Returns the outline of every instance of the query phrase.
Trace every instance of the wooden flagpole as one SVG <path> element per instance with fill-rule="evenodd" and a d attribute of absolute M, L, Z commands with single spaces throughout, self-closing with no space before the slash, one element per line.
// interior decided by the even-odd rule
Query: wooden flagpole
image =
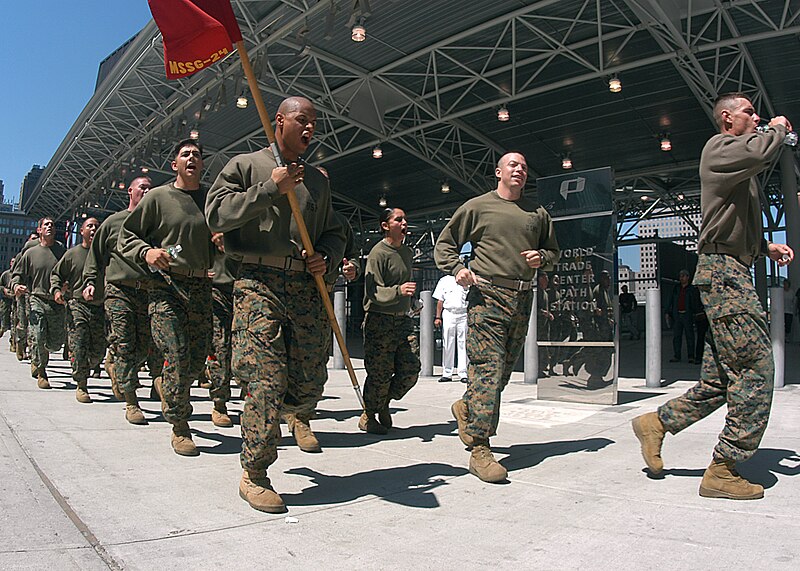
<path fill-rule="evenodd" d="M 235 43 L 240 56 L 247 81 L 265 132 L 275 159 L 278 166 L 285 166 L 276 142 L 274 131 L 246 50 L 243 41 L 241 40 Z M 332 328 L 343 356 L 353 388 L 356 394 L 362 409 L 366 410 L 363 397 L 341 330 L 336 319 L 333 307 L 322 275 L 314 275 L 316 285 L 325 307 Z M 296 194 L 293 188 L 286 195 L 294 218 L 301 236 L 303 247 L 309 256 L 313 255 L 315 251 L 309 234 L 300 210 Z"/>

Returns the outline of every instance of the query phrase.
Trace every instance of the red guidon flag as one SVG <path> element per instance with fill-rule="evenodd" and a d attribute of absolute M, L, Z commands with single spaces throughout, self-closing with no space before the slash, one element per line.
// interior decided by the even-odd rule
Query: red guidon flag
<path fill-rule="evenodd" d="M 162 34 L 165 60 L 166 75 L 168 79 L 176 79 L 190 75 L 224 58 L 232 49 L 232 44 L 242 40 L 241 33 L 229 0 L 148 0 L 152 15 Z"/>

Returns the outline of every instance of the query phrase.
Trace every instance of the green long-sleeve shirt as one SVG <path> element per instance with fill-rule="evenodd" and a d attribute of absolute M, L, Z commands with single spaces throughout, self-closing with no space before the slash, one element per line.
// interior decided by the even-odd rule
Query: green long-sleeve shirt
<path fill-rule="evenodd" d="M 117 246 L 121 254 L 131 263 L 143 263 L 145 253 L 152 248 L 166 248 L 170 246 L 180 245 L 183 249 L 176 258 L 170 261 L 170 266 L 184 270 L 208 270 L 212 267 L 216 249 L 211 241 L 211 235 L 203 214 L 198 204 L 202 204 L 197 195 L 192 196 L 192 192 L 203 193 L 202 189 L 191 191 L 181 190 L 171 183 L 149 190 L 137 206 L 126 218 L 121 227 Z"/>
<path fill-rule="evenodd" d="M 65 252 L 64 246 L 57 242 L 50 247 L 40 245 L 32 247 L 16 258 L 13 271 L 11 284 L 12 290 L 18 285 L 26 285 L 31 294 L 44 299 L 52 300 L 50 277 L 53 269 Z"/>
<path fill-rule="evenodd" d="M 412 297 L 401 295 L 400 290 L 401 285 L 412 280 L 412 262 L 413 254 L 410 248 L 404 245 L 396 249 L 382 240 L 374 245 L 368 256 L 364 275 L 365 283 L 364 310 L 382 313 L 390 313 L 405 312 L 410 309 Z"/>
<path fill-rule="evenodd" d="M 434 251 L 436 264 L 443 272 L 455 275 L 465 267 L 459 258 L 462 246 L 467 242 L 471 242 L 473 247 L 473 259 L 469 267 L 480 276 L 529 281 L 534 278 L 536 270 L 528 266 L 521 252 L 529 250 L 540 250 L 543 257 L 542 269 L 550 271 L 561 255 L 550 215 L 539 202 L 535 195 L 520 197 L 517 201 L 505 200 L 495 190 L 469 200 L 458 208 L 438 238 Z"/>
<path fill-rule="evenodd" d="M 13 298 L 13 292 L 10 288 L 11 284 L 11 269 L 9 269 L 0 274 L 0 287 L 4 296 L 8 298 Z"/>
<path fill-rule="evenodd" d="M 82 277 L 85 264 L 88 257 L 89 249 L 81 244 L 78 244 L 67 251 L 56 264 L 50 276 L 50 292 L 53 296 L 57 290 L 61 290 L 66 283 L 69 287 L 65 293 L 65 299 L 75 298 L 83 301 L 82 294 Z M 90 303 L 98 305 L 102 304 L 102 296 L 95 295 L 94 300 Z"/>
<path fill-rule="evenodd" d="M 105 282 L 118 283 L 122 281 L 151 279 L 145 268 L 144 262 L 138 263 L 131 262 L 122 255 L 117 248 L 119 234 L 122 224 L 129 214 L 128 209 L 113 214 L 104 220 L 98 228 L 92 241 L 84 267 L 81 290 L 90 285 L 95 287 L 95 299 L 102 299 L 103 295 Z"/>
<path fill-rule="evenodd" d="M 287 197 L 280 194 L 270 175 L 277 165 L 269 148 L 256 152 L 234 157 L 222 170 L 208 193 L 205 212 L 209 227 L 215 232 L 224 232 L 226 253 L 238 255 L 269 255 L 283 257 L 292 256 L 298 258 L 303 248 L 300 235 L 292 215 Z M 305 165 L 304 182 L 295 187 L 300 210 L 315 250 L 329 257 L 329 269 L 333 260 L 341 259 L 344 249 L 344 231 L 332 212 L 330 191 L 327 179 L 313 166 Z"/>
<path fill-rule="evenodd" d="M 747 264 L 752 264 L 755 259 L 766 252 L 766 242 L 763 236 L 762 218 L 759 194 L 755 176 L 779 157 L 786 131 L 785 126 L 777 125 L 762 133 L 755 133 L 737 136 L 722 134 L 715 135 L 707 142 L 702 152 L 700 163 L 702 221 L 697 249 L 701 253 L 720 253 L 734 255 Z"/>

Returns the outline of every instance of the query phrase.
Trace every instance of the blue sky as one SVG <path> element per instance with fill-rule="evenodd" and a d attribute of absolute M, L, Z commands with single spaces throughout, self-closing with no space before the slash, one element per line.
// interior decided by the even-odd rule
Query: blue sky
<path fill-rule="evenodd" d="M 6 200 L 17 197 L 22 180 L 33 164 L 46 165 L 72 125 L 93 94 L 99 64 L 107 56 L 141 29 L 152 18 L 146 0 L 80 0 L 76 2 L 48 0 L 32 0 L 28 2 L 4 2 L 4 24 L 0 38 L 3 56 L 0 60 L 0 73 L 3 105 L 0 111 L 0 179 L 4 180 Z"/>

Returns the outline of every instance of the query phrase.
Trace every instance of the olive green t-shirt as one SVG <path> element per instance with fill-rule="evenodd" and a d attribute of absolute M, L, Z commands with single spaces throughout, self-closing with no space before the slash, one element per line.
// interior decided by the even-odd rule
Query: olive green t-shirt
<path fill-rule="evenodd" d="M 12 289 L 17 285 L 23 285 L 27 286 L 31 294 L 44 299 L 52 300 L 50 277 L 53 269 L 65 252 L 64 246 L 57 242 L 50 247 L 42 245 L 31 247 L 16 259 L 12 275 Z"/>
<path fill-rule="evenodd" d="M 412 261 L 413 255 L 412 250 L 403 244 L 397 249 L 382 240 L 374 245 L 368 256 L 364 275 L 365 283 L 364 310 L 382 313 L 394 313 L 405 312 L 410 309 L 412 297 L 400 294 L 400 285 L 407 282 L 412 281 Z"/>
<path fill-rule="evenodd" d="M 522 195 L 517 201 L 505 200 L 495 190 L 469 200 L 458 208 L 440 235 L 434 250 L 436 264 L 443 272 L 454 275 L 465 267 L 459 258 L 462 246 L 468 242 L 472 243 L 474 257 L 469 267 L 480 276 L 529 281 L 534 278 L 536 270 L 528 266 L 521 252 L 529 250 L 541 250 L 543 257 L 543 270 L 549 270 L 559 260 L 560 252 L 551 218 L 534 194 L 530 196 Z"/>

